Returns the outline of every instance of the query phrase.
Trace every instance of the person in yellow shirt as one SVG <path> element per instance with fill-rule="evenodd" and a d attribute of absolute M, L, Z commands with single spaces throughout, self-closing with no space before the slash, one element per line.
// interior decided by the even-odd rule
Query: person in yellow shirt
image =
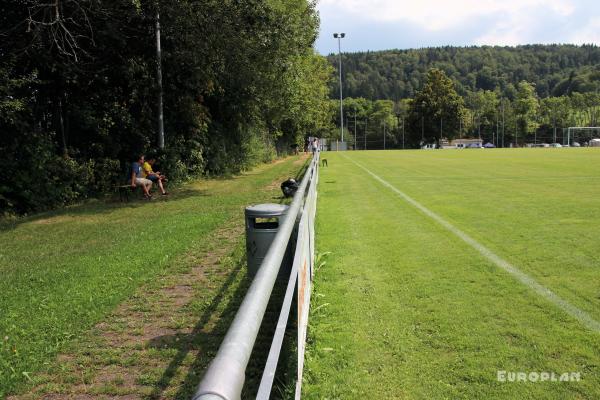
<path fill-rule="evenodd" d="M 157 159 L 151 156 L 150 155 L 144 163 L 142 167 L 145 178 L 153 182 L 157 183 L 160 189 L 163 196 L 168 195 L 168 193 L 164 188 L 163 182 L 167 180 L 165 176 L 158 171 L 154 172 L 152 167 Z"/>

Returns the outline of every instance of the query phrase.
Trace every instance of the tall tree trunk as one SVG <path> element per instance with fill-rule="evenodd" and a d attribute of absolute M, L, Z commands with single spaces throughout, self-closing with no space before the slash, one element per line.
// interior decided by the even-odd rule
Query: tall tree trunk
<path fill-rule="evenodd" d="M 65 128 L 63 112 L 63 104 L 62 99 L 59 99 L 58 103 L 59 113 L 59 129 L 61 134 L 62 150 L 63 157 L 68 158 L 68 152 L 65 132 Z"/>
<path fill-rule="evenodd" d="M 155 23 L 156 43 L 156 61 L 157 67 L 158 103 L 158 145 L 160 149 L 164 149 L 165 144 L 164 141 L 164 126 L 163 103 L 162 64 L 161 48 L 160 33 L 160 23 L 159 6 L 157 2 L 156 7 L 156 19 Z"/>

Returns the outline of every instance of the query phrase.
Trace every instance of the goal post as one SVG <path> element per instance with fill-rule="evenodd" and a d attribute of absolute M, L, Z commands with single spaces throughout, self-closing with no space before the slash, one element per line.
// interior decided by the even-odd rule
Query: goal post
<path fill-rule="evenodd" d="M 572 146 L 576 143 L 580 145 L 584 145 L 588 143 L 593 139 L 600 138 L 600 127 L 567 127 L 566 130 L 566 137 L 563 133 L 563 144 L 566 145 Z"/>

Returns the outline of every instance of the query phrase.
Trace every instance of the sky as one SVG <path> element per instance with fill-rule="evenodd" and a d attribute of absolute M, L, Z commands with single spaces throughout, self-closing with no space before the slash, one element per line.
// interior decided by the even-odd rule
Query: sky
<path fill-rule="evenodd" d="M 452 45 L 459 46 L 482 45 L 506 45 L 564 43 L 586 44 L 591 43 L 600 44 L 600 0 L 389 0 L 318 0 L 317 7 L 321 20 L 320 35 L 315 46 L 319 53 L 325 55 L 339 51 L 337 40 L 332 37 L 334 32 L 343 32 L 347 35 L 342 41 L 342 52 L 350 52 L 371 50 L 400 49 Z"/>

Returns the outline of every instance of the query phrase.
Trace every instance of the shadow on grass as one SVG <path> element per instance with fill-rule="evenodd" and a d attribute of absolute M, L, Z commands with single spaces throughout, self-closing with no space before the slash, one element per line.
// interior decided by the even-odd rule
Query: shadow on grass
<path fill-rule="evenodd" d="M 187 370 L 184 380 L 174 398 L 187 400 L 192 397 L 206 369 L 216 354 L 223 339 L 236 314 L 251 283 L 248 277 L 244 276 L 236 289 L 231 293 L 232 287 L 246 266 L 244 255 L 236 261 L 236 266 L 222 285 L 194 327 L 191 333 L 161 336 L 150 341 L 148 348 L 175 348 L 177 352 L 163 373 L 148 399 L 158 399 L 163 397 L 163 392 L 167 389 L 188 355 L 192 350 L 199 353 Z M 254 397 L 258 388 L 281 307 L 287 282 L 278 278 L 259 331 L 246 373 L 246 380 L 242 398 Z M 228 305 L 219 315 L 215 315 L 221 303 L 230 298 Z M 285 366 L 289 364 L 287 357 L 290 353 L 283 351 L 281 364 Z M 208 331 L 205 326 L 217 317 L 219 321 Z"/>
<path fill-rule="evenodd" d="M 311 161 L 312 161 L 312 157 L 307 157 L 302 166 L 298 171 L 295 177 L 293 178 L 297 181 L 300 181 L 303 177 L 305 172 L 308 168 Z"/>
<path fill-rule="evenodd" d="M 197 350 L 201 352 L 197 360 L 203 360 L 200 366 L 194 362 L 194 366 L 199 368 L 191 368 L 188 372 L 184 384 L 185 392 L 190 393 L 189 398 L 199 381 L 199 375 L 214 356 L 228 327 L 232 320 L 250 283 L 246 276 L 231 295 L 231 300 L 219 317 L 218 322 L 209 333 L 204 330 L 205 326 L 211 321 L 219 306 L 229 295 L 232 286 L 238 278 L 245 264 L 244 260 L 238 260 L 235 267 L 221 286 L 190 333 L 162 336 L 152 339 L 148 345 L 149 348 L 173 348 L 178 351 L 165 370 L 148 398 L 153 399 L 162 398 L 163 391 L 167 388 L 190 351 Z M 175 398 L 183 398 L 179 394 Z"/>
<path fill-rule="evenodd" d="M 99 199 L 91 199 L 79 204 L 44 212 L 37 213 L 33 215 L 29 216 L 0 219 L 0 232 L 13 230 L 22 224 L 64 216 L 110 215 L 113 212 L 125 209 L 136 209 L 153 204 L 167 202 L 176 202 L 188 199 L 194 197 L 208 197 L 212 195 L 205 190 L 196 189 L 184 186 L 184 187 L 175 188 L 168 196 L 154 195 L 152 200 L 148 201 L 138 194 L 134 193 L 130 193 L 129 201 L 123 202 L 119 200 L 119 195 L 115 194 Z"/>

